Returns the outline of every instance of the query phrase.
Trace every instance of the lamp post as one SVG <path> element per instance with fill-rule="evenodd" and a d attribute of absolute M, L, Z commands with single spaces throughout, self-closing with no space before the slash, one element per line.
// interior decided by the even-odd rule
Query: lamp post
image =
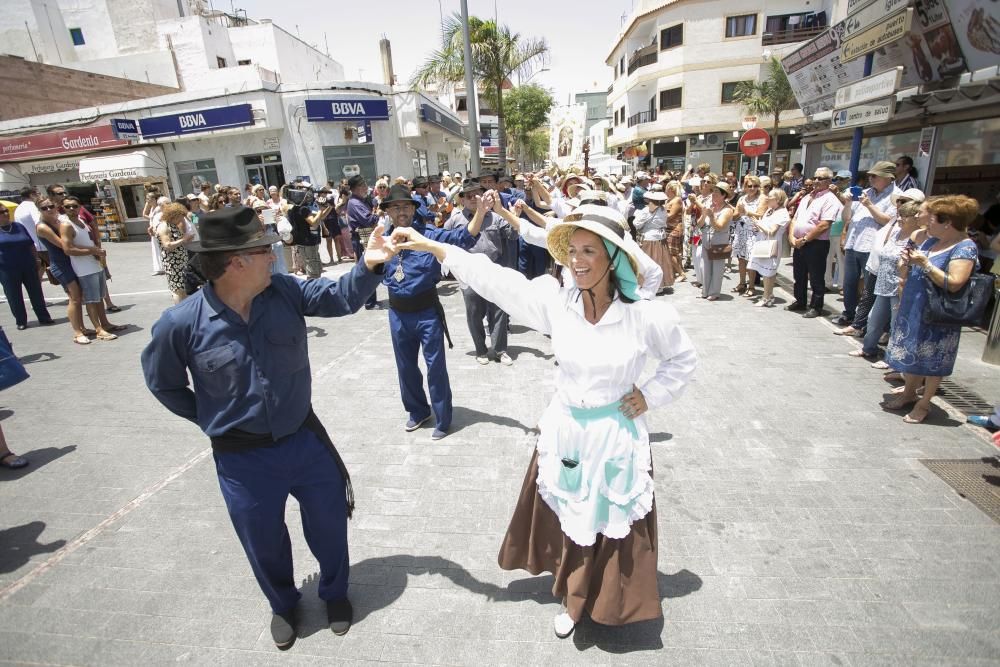
<path fill-rule="evenodd" d="M 468 131 L 470 146 L 470 172 L 475 175 L 479 174 L 481 169 L 479 151 L 480 145 L 476 89 L 474 80 L 469 29 L 468 8 L 467 0 L 461 0 L 465 78 L 467 111 L 468 117 Z"/>

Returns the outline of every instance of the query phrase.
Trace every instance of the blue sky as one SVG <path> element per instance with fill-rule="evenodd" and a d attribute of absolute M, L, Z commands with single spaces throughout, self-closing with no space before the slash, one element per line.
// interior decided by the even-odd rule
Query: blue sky
<path fill-rule="evenodd" d="M 226 0 L 214 0 L 215 9 L 230 11 L 233 6 L 245 9 L 251 18 L 269 18 L 285 29 L 324 51 L 328 42 L 331 57 L 344 65 L 346 78 L 353 79 L 381 80 L 378 40 L 384 35 L 391 41 L 395 73 L 401 81 L 406 81 L 419 64 L 439 43 L 440 16 L 461 10 L 458 0 L 384 0 L 368 3 L 332 3 L 315 0 L 281 3 L 270 0 L 236 0 L 234 5 Z M 611 71 L 603 60 L 622 24 L 621 15 L 631 13 L 632 0 L 609 0 L 605 2 L 571 2 L 547 0 L 468 0 L 470 14 L 489 19 L 497 12 L 499 20 L 525 36 L 544 37 L 550 47 L 549 71 L 539 73 L 530 79 L 555 91 L 557 103 L 565 104 L 570 93 L 606 89 L 610 82 Z"/>

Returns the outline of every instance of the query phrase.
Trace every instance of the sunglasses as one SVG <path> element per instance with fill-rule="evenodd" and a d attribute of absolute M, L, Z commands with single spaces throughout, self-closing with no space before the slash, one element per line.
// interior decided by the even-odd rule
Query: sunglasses
<path fill-rule="evenodd" d="M 49 205 L 47 206 L 43 206 L 39 207 L 40 212 L 41 211 L 47 211 L 56 209 L 57 207 L 53 205 Z"/>
<path fill-rule="evenodd" d="M 79 206 L 77 205 L 66 205 L 65 204 L 64 209 L 69 210 L 74 210 L 79 208 Z"/>
<path fill-rule="evenodd" d="M 66 196 L 66 192 L 55 192 L 51 194 L 53 195 L 51 196 L 58 197 L 64 197 Z"/>

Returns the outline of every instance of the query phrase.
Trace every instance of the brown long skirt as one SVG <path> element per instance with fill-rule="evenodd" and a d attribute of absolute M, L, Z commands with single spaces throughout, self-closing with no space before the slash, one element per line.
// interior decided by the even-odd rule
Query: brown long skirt
<path fill-rule="evenodd" d="M 641 249 L 655 261 L 660 267 L 663 273 L 663 278 L 661 284 L 657 289 L 673 286 L 675 275 L 673 268 L 673 262 L 671 257 L 666 239 L 662 240 L 644 241 L 640 243 Z"/>
<path fill-rule="evenodd" d="M 662 617 L 657 578 L 657 528 L 655 500 L 651 511 L 642 519 L 632 524 L 629 534 L 623 539 L 610 539 L 598 533 L 595 544 L 583 548 L 562 532 L 558 517 L 539 495 L 536 481 L 538 473 L 538 454 L 536 450 L 528 467 L 517 504 L 498 556 L 498 564 L 505 570 L 523 569 L 535 575 L 545 572 L 554 574 L 553 596 L 565 598 L 568 613 L 576 621 L 581 620 L 585 610 L 596 623 L 615 626 Z"/>

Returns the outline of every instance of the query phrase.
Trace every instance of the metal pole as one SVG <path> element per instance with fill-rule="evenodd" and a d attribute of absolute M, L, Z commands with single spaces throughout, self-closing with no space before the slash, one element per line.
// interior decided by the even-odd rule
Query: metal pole
<path fill-rule="evenodd" d="M 862 139 L 863 139 L 864 131 L 863 127 L 857 127 L 854 131 L 851 152 L 851 156 L 849 169 L 853 178 L 852 185 L 856 184 L 858 180 L 858 172 Z M 865 58 L 863 77 L 867 77 L 871 75 L 873 64 L 874 53 L 868 53 Z"/>
<path fill-rule="evenodd" d="M 470 162 L 472 175 L 478 175 L 481 170 L 479 151 L 480 146 L 477 101 L 472 61 L 467 0 L 461 0 L 462 24 L 464 47 L 464 56 L 466 99 L 468 119 L 468 131 L 470 146 Z"/>

